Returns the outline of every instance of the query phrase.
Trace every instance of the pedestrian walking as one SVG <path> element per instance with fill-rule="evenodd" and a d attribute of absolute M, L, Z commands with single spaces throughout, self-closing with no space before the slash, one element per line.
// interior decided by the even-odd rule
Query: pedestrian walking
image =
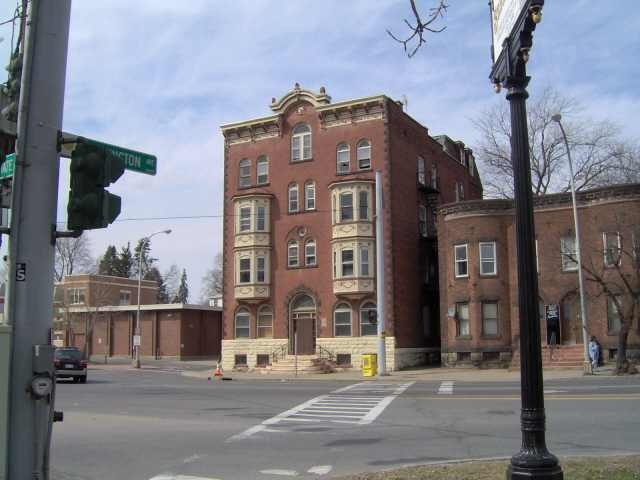
<path fill-rule="evenodd" d="M 592 369 L 594 371 L 597 369 L 599 361 L 599 345 L 597 340 L 595 336 L 592 336 L 589 343 L 588 348 L 590 359 L 591 359 Z"/>

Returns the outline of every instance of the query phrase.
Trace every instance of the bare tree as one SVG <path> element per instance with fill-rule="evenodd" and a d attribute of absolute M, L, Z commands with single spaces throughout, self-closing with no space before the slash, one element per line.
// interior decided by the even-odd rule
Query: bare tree
<path fill-rule="evenodd" d="M 448 6 L 444 0 L 439 0 L 438 5 L 429 9 L 427 15 L 423 18 L 416 4 L 415 0 L 409 0 L 413 16 L 413 22 L 406 19 L 402 20 L 409 29 L 409 33 L 403 38 L 396 36 L 388 29 L 386 31 L 390 37 L 402 45 L 405 52 L 409 58 L 413 57 L 426 41 L 425 37 L 426 33 L 439 33 L 445 30 L 446 26 L 440 28 L 436 28 L 432 26 L 437 20 L 443 18 Z"/>
<path fill-rule="evenodd" d="M 619 374 L 636 372 L 627 359 L 627 347 L 629 332 L 635 319 L 640 318 L 640 228 L 629 221 L 622 221 L 625 214 L 617 215 L 616 227 L 603 234 L 603 249 L 592 246 L 583 247 L 581 267 L 588 286 L 588 295 L 591 300 L 603 297 L 607 299 L 607 321 L 613 320 L 619 324 L 607 325 L 608 330 L 617 330 L 617 355 L 615 372 Z M 565 252 L 566 256 L 577 265 L 577 257 L 572 253 Z"/>
<path fill-rule="evenodd" d="M 180 270 L 176 264 L 172 264 L 169 268 L 163 275 L 164 281 L 168 298 L 173 299 L 177 294 L 178 289 L 180 280 Z"/>
<path fill-rule="evenodd" d="M 59 282 L 67 275 L 82 273 L 95 273 L 97 269 L 96 261 L 91 254 L 89 237 L 84 234 L 77 238 L 63 238 L 57 239 L 56 244 L 55 267 L 54 272 L 55 280 Z"/>
<path fill-rule="evenodd" d="M 200 300 L 202 304 L 208 304 L 208 301 L 214 296 L 222 293 L 223 285 L 223 257 L 222 253 L 218 253 L 215 257 L 214 262 L 214 266 L 206 272 L 205 276 L 202 279 L 202 287 Z"/>
<path fill-rule="evenodd" d="M 638 160 L 633 148 L 625 144 L 620 138 L 619 129 L 609 121 L 594 121 L 581 114 L 582 108 L 575 99 L 562 95 L 552 88 L 545 88 L 538 97 L 528 103 L 528 117 L 529 149 L 531 164 L 532 189 L 534 196 L 569 190 L 570 179 L 565 146 L 561 132 L 551 117 L 558 112 L 562 117 L 574 166 L 574 178 L 577 190 L 585 189 L 624 181 L 623 170 L 631 171 L 633 164 L 632 159 Z M 510 116 L 507 104 L 503 102 L 496 107 L 486 110 L 473 120 L 480 137 L 476 152 L 482 175 L 486 196 L 513 198 L 513 171 L 511 161 L 511 135 Z"/>

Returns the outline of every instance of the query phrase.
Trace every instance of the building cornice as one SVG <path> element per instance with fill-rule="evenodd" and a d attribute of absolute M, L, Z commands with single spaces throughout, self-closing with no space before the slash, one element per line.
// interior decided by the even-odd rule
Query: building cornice
<path fill-rule="evenodd" d="M 144 304 L 140 305 L 140 311 L 185 310 L 221 311 L 223 307 L 217 307 L 201 305 L 178 303 L 174 303 L 170 304 Z M 102 307 L 78 306 L 76 307 L 72 306 L 67 309 L 71 313 L 94 313 L 117 312 L 137 311 L 138 307 L 137 303 L 132 305 L 100 306 Z"/>

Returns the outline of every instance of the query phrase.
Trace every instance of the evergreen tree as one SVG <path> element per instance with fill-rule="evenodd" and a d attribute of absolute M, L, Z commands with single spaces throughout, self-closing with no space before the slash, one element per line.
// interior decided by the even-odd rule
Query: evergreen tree
<path fill-rule="evenodd" d="M 157 258 L 151 257 L 150 253 L 151 249 L 150 242 L 147 238 L 144 238 L 139 240 L 134 250 L 133 261 L 134 259 L 133 270 L 133 275 L 137 278 L 139 265 L 141 265 L 142 271 L 142 275 L 144 278 L 157 260 Z"/>
<path fill-rule="evenodd" d="M 187 276 L 186 269 L 183 269 L 182 274 L 180 278 L 180 283 L 176 294 L 171 303 L 188 303 L 189 291 L 188 292 Z"/>
<path fill-rule="evenodd" d="M 163 278 L 160 272 L 157 267 L 152 267 L 147 273 L 144 278 L 146 280 L 151 280 L 156 281 L 158 285 L 157 302 L 161 304 L 165 304 L 169 303 L 169 295 Z"/>
<path fill-rule="evenodd" d="M 98 273 L 102 275 L 117 276 L 118 270 L 118 257 L 116 248 L 112 245 L 109 245 L 106 250 L 104 255 L 100 258 L 98 270 Z"/>
<path fill-rule="evenodd" d="M 165 272 L 163 276 L 164 282 L 166 289 L 168 297 L 172 300 L 177 294 L 180 277 L 180 271 L 177 265 L 174 263 Z"/>
<path fill-rule="evenodd" d="M 121 247 L 121 250 L 118 256 L 116 272 L 117 272 L 116 276 L 127 278 L 132 278 L 133 262 L 133 258 L 132 253 L 130 247 L 130 243 L 127 243 L 126 247 Z"/>

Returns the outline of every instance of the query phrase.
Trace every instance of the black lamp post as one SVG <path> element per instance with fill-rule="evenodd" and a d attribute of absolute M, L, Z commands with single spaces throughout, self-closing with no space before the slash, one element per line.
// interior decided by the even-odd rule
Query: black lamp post
<path fill-rule="evenodd" d="M 508 89 L 506 97 L 510 104 L 511 120 L 511 156 L 514 175 L 514 187 L 516 218 L 516 233 L 521 366 L 521 421 L 522 443 L 520 450 L 512 458 L 505 477 L 509 480 L 529 479 L 562 480 L 563 473 L 556 457 L 547 450 L 545 438 L 545 412 L 544 403 L 537 276 L 535 258 L 535 230 L 534 225 L 526 105 L 528 94 L 526 88 L 530 79 L 526 74 L 526 67 L 532 42 L 532 33 L 540 19 L 544 0 L 529 0 L 515 24 L 511 34 L 505 41 L 500 56 L 494 64 L 490 77 L 498 93 L 502 84 Z"/>

